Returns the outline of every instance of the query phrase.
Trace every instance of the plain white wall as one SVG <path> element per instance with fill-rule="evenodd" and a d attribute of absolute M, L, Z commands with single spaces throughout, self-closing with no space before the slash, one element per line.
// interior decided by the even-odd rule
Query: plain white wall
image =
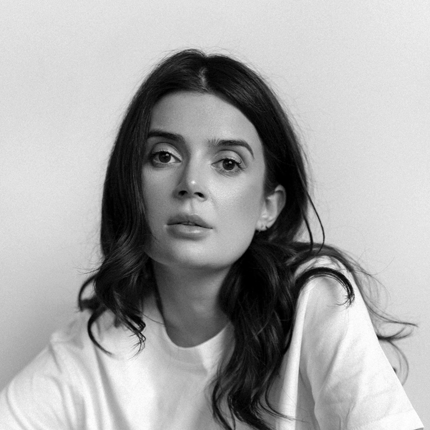
<path fill-rule="evenodd" d="M 147 1 L 137 0 L 35 1 L 3 0 L 0 6 L 0 322 L 0 388 L 45 345 L 51 332 L 74 314 L 78 288 L 99 256 L 97 243 L 101 190 L 106 162 L 118 124 L 131 96 L 150 67 L 172 49 L 195 47 L 235 54 L 264 73 L 295 117 L 312 164 L 315 198 L 327 231 L 327 240 L 352 252 L 388 287 L 390 310 L 421 325 L 414 337 L 402 344 L 412 366 L 406 390 L 424 422 L 430 423 L 429 400 L 430 373 L 428 369 L 430 330 L 429 312 L 430 246 L 429 222 L 430 218 L 430 7 L 427 0 L 353 1 L 284 0 L 260 1 Z"/>

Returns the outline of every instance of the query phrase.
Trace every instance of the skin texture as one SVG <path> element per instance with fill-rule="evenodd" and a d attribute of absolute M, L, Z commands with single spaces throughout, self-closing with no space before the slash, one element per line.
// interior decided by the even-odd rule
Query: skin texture
<path fill-rule="evenodd" d="M 253 125 L 238 109 L 215 95 L 186 92 L 179 92 L 165 96 L 155 106 L 152 113 L 149 136 L 146 143 L 143 173 L 144 199 L 148 222 L 153 238 L 146 251 L 154 263 L 155 273 L 168 325 L 170 312 L 171 327 L 183 325 L 184 319 L 189 321 L 189 325 L 196 325 L 196 319 L 204 319 L 212 328 L 203 338 L 215 334 L 221 324 L 210 324 L 223 319 L 217 312 L 216 297 L 222 282 L 229 268 L 247 249 L 256 231 L 274 222 L 285 201 L 285 192 L 280 186 L 269 196 L 264 195 L 265 164 L 262 143 Z M 180 344 L 190 343 L 175 339 Z"/>

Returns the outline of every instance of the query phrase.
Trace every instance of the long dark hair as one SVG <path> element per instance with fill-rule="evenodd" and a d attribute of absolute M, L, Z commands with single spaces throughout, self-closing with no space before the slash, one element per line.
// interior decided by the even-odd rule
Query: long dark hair
<path fill-rule="evenodd" d="M 137 337 L 141 348 L 145 340 L 142 307 L 145 296 L 156 287 L 149 258 L 144 251 L 144 246 L 151 234 L 146 220 L 142 188 L 142 169 L 144 145 L 148 134 L 152 109 L 157 102 L 168 93 L 187 91 L 214 94 L 239 109 L 255 127 L 262 141 L 266 167 L 265 190 L 269 194 L 279 183 L 285 187 L 287 202 L 273 226 L 266 231 L 256 234 L 246 252 L 232 267 L 221 288 L 219 300 L 221 308 L 229 318 L 234 328 L 235 346 L 227 360 L 219 369 L 212 390 L 212 407 L 214 416 L 225 429 L 233 429 L 235 420 L 241 421 L 256 429 L 267 430 L 271 428 L 264 418 L 268 415 L 281 416 L 271 405 L 268 396 L 290 342 L 298 296 L 304 284 L 311 278 L 317 276 L 334 276 L 345 288 L 346 299 L 350 304 L 354 299 L 354 292 L 350 283 L 342 273 L 327 267 L 310 268 L 297 277 L 297 269 L 305 263 L 323 255 L 338 259 L 352 274 L 360 287 L 362 269 L 342 252 L 323 243 L 314 243 L 308 215 L 310 208 L 318 216 L 309 194 L 305 157 L 289 119 L 272 91 L 260 76 L 242 63 L 224 55 L 208 55 L 196 50 L 185 50 L 170 56 L 157 66 L 141 86 L 132 100 L 121 126 L 111 154 L 104 185 L 101 227 L 101 247 L 103 258 L 98 270 L 82 286 L 79 296 L 79 309 L 90 309 L 92 313 L 88 323 L 89 336 L 98 347 L 103 348 L 94 337 L 91 328 L 99 316 L 108 309 L 113 313 L 117 322 L 131 330 Z M 405 336 L 404 326 L 391 335 L 380 333 L 376 320 L 404 324 L 382 314 L 367 301 L 379 339 L 391 342 Z M 84 298 L 84 289 L 91 284 L 95 287 L 91 297 Z M 307 240 L 300 240 L 304 232 L 307 236 Z"/>

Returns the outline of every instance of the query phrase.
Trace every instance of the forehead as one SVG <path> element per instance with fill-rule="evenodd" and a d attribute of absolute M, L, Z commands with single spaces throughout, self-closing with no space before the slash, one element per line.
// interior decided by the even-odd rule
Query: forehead
<path fill-rule="evenodd" d="M 156 103 L 152 111 L 150 129 L 162 129 L 168 132 L 179 133 L 187 137 L 199 137 L 205 139 L 244 139 L 256 149 L 262 146 L 258 133 L 253 125 L 239 109 L 214 94 L 187 92 L 177 92 L 165 96 Z"/>

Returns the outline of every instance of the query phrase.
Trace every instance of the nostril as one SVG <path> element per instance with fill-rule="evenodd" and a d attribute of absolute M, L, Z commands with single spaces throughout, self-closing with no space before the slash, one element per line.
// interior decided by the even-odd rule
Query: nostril
<path fill-rule="evenodd" d="M 197 187 L 193 186 L 180 186 L 175 191 L 175 193 L 176 197 L 183 198 L 196 198 L 200 200 L 205 200 L 206 198 L 206 194 L 204 190 L 199 190 Z"/>

